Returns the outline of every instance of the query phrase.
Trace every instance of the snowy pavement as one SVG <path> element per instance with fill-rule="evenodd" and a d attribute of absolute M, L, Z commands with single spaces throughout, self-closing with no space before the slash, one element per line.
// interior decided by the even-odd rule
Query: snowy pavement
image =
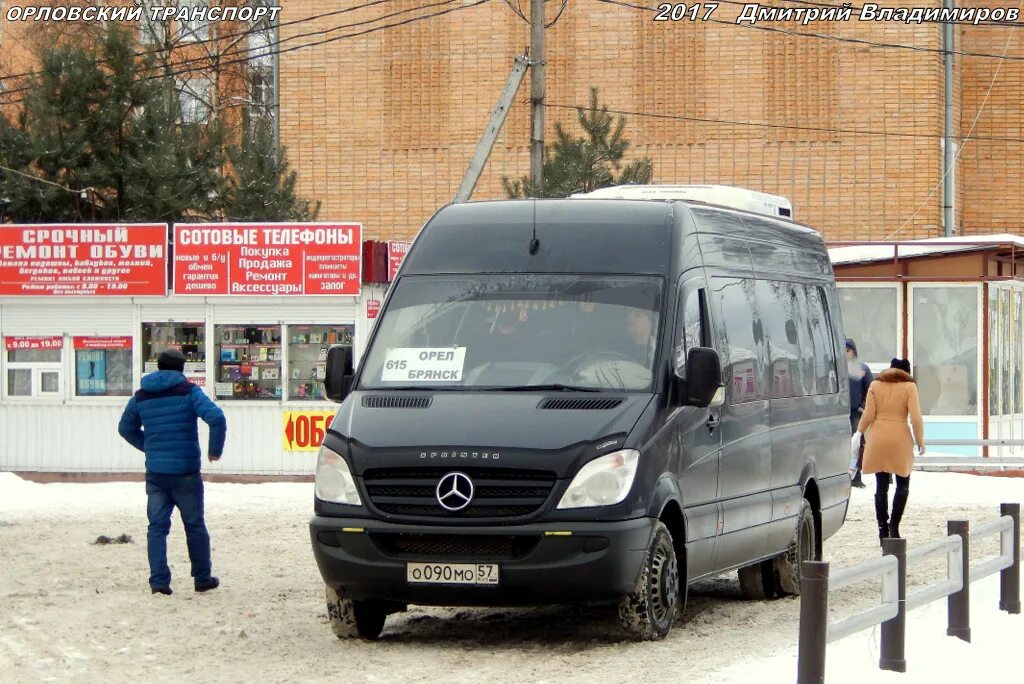
<path fill-rule="evenodd" d="M 168 543 L 175 593 L 172 597 L 152 596 L 148 591 L 145 549 L 145 496 L 142 483 L 34 484 L 0 472 L 0 681 L 177 682 L 297 681 L 408 682 L 705 682 L 712 684 L 795 682 L 798 600 L 742 601 L 734 573 L 692 588 L 685 622 L 661 642 L 633 643 L 622 639 L 609 608 L 461 609 L 417 608 L 390 618 L 381 641 L 374 643 L 335 640 L 327 624 L 322 587 L 309 546 L 307 526 L 312 506 L 311 484 L 206 485 L 215 572 L 223 587 L 203 596 L 192 593 L 183 533 L 177 520 Z M 878 632 L 868 630 L 828 646 L 828 683 L 986 681 L 985 674 L 1007 671 L 1024 639 L 1024 617 L 998 612 L 998 577 L 972 584 L 972 645 L 945 636 L 944 601 L 908 614 L 907 675 L 878 671 Z M 1024 501 L 1024 479 L 981 477 L 948 473 L 915 473 L 904 531 L 911 546 L 945 536 L 946 519 L 967 518 L 976 524 L 996 517 L 1000 501 Z M 824 548 L 834 569 L 878 556 L 870 487 L 855 491 L 846 526 Z M 877 585 L 867 584 L 832 595 L 834 617 L 877 602 Z M 910 588 L 945 576 L 943 560 L 911 571 Z M 93 545 L 98 535 L 114 536 L 132 534 L 135 544 Z M 975 558 L 995 552 L 995 539 L 975 549 Z"/>

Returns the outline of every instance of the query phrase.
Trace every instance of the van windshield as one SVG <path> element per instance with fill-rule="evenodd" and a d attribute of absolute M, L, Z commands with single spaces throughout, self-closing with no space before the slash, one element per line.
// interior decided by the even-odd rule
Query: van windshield
<path fill-rule="evenodd" d="M 440 275 L 402 277 L 396 284 L 360 374 L 360 389 L 462 389 L 511 391 L 537 389 L 559 389 L 644 391 L 651 389 L 658 337 L 663 283 L 659 277 L 528 274 L 494 274 L 484 276 Z"/>

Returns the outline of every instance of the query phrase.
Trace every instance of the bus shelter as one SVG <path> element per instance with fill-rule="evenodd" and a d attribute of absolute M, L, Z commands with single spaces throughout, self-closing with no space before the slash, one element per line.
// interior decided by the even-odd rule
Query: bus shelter
<path fill-rule="evenodd" d="M 893 357 L 909 358 L 918 384 L 928 440 L 1022 440 L 1024 434 L 1024 238 L 1012 234 L 963 238 L 941 238 L 915 241 L 875 243 L 837 242 L 829 245 L 839 291 L 842 316 L 847 336 L 855 341 L 861 358 L 876 374 L 888 366 Z M 938 446 L 929 452 L 962 456 L 1024 457 L 1024 447 Z"/>

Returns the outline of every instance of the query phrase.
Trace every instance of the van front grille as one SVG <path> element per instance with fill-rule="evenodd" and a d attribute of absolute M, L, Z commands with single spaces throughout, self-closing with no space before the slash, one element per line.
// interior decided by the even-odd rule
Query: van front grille
<path fill-rule="evenodd" d="M 381 512 L 398 516 L 444 518 L 517 518 L 531 515 L 542 507 L 551 493 L 556 480 L 555 473 L 547 471 L 490 468 L 427 468 L 382 468 L 366 470 L 363 481 L 370 503 Z M 437 484 L 447 474 L 456 471 L 467 475 L 473 482 L 474 494 L 468 506 L 458 511 L 449 511 L 441 506 L 436 497 Z"/>

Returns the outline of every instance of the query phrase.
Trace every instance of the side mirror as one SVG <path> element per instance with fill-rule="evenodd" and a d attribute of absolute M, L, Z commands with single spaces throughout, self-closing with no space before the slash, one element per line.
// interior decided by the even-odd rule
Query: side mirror
<path fill-rule="evenodd" d="M 685 368 L 686 374 L 684 404 L 704 408 L 709 407 L 716 398 L 723 386 L 721 362 L 718 353 L 714 349 L 702 347 L 696 347 L 689 350 L 686 361 Z"/>
<path fill-rule="evenodd" d="M 330 347 L 328 354 L 325 381 L 325 393 L 330 400 L 337 403 L 342 402 L 349 392 L 354 374 L 352 348 L 348 346 L 335 345 Z"/>

